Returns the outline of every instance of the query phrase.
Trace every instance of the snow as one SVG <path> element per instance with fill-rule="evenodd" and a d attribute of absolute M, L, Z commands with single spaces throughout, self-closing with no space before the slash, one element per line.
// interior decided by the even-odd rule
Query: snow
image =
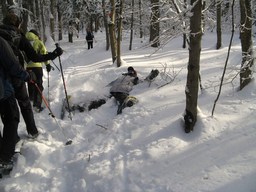
<path fill-rule="evenodd" d="M 126 71 L 128 66 L 133 66 L 137 71 L 140 79 L 144 79 L 152 69 L 158 69 L 161 73 L 150 86 L 146 81 L 135 86 L 131 94 L 140 100 L 134 107 L 124 109 L 122 115 L 116 115 L 117 107 L 113 98 L 107 100 L 106 104 L 97 109 L 83 112 L 75 111 L 71 120 L 66 112 L 65 120 L 60 120 L 60 113 L 62 100 L 65 96 L 61 75 L 55 66 L 59 66 L 59 60 L 55 59 L 53 65 L 56 70 L 50 72 L 48 88 L 47 74 L 45 70 L 44 75 L 44 97 L 48 99 L 55 118 L 51 116 L 46 108 L 43 112 L 34 114 L 37 126 L 41 134 L 37 140 L 25 142 L 18 157 L 16 165 L 10 175 L 0 181 L 0 192 L 127 192 L 224 192 L 256 192 L 256 138 L 255 114 L 256 108 L 256 84 L 254 79 L 243 91 L 238 91 L 239 83 L 238 71 L 241 63 L 241 49 L 239 35 L 235 36 L 232 47 L 222 92 L 212 117 L 212 110 L 219 88 L 220 80 L 227 55 L 230 34 L 223 34 L 223 48 L 215 51 L 216 33 L 207 33 L 203 36 L 200 68 L 203 90 L 199 90 L 198 103 L 198 120 L 193 132 L 186 134 L 183 129 L 183 120 L 182 116 L 185 109 L 185 93 L 188 57 L 188 50 L 181 48 L 182 38 L 176 38 L 156 52 L 154 48 L 146 47 L 147 40 L 134 39 L 133 50 L 129 51 L 129 35 L 123 35 L 122 52 L 123 65 L 119 68 L 112 64 L 111 53 L 105 50 L 104 33 L 99 32 L 95 34 L 96 40 L 93 50 L 87 50 L 83 33 L 78 39 L 74 37 L 74 43 L 67 43 L 67 37 L 58 43 L 64 50 L 61 60 L 68 95 L 72 95 L 72 105 L 86 103 L 96 99 L 105 98 L 110 94 L 108 84 Z M 25 138 L 27 134 L 22 116 L 19 126 L 19 135 Z M 47 45 L 49 52 L 55 48 L 53 41 L 48 41 Z M 70 145 L 64 145 L 69 138 L 74 142 Z"/>

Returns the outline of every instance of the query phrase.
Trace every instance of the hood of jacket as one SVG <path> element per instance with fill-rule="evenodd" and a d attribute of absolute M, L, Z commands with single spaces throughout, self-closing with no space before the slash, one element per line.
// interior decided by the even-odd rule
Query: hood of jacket
<path fill-rule="evenodd" d="M 27 32 L 26 34 L 26 38 L 30 41 L 40 40 L 39 39 L 39 37 L 33 33 L 31 32 Z"/>

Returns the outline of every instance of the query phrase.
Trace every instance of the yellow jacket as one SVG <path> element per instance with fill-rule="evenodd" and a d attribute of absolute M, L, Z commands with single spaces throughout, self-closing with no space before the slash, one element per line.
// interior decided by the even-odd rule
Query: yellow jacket
<path fill-rule="evenodd" d="M 30 41 L 32 46 L 33 46 L 34 49 L 37 53 L 42 55 L 47 54 L 47 50 L 44 44 L 39 38 L 38 36 L 31 32 L 27 32 L 26 34 L 26 38 Z M 34 67 L 42 67 L 42 63 L 40 62 L 34 62 L 30 61 L 27 65 L 27 68 Z M 44 62 L 45 66 L 46 65 L 50 64 L 48 60 L 47 62 Z"/>

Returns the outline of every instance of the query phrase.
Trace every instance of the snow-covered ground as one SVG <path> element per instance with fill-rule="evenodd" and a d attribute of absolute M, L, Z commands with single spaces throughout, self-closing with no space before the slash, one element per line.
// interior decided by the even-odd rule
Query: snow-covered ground
<path fill-rule="evenodd" d="M 107 84 L 115 79 L 127 70 L 127 66 L 133 66 L 137 71 L 140 79 L 144 79 L 152 69 L 158 69 L 161 73 L 151 85 L 146 82 L 134 86 L 131 94 L 139 99 L 139 103 L 130 108 L 124 108 L 122 115 L 116 115 L 117 106 L 113 98 L 107 100 L 106 104 L 97 109 L 83 112 L 76 111 L 70 120 L 67 113 L 64 120 L 60 120 L 60 112 L 63 98 L 65 97 L 61 75 L 57 68 L 51 72 L 48 85 L 46 70 L 44 78 L 44 97 L 50 100 L 50 106 L 56 118 L 51 117 L 47 108 L 42 113 L 35 113 L 36 123 L 41 134 L 36 141 L 27 141 L 22 148 L 16 165 L 8 178 L 0 180 L 0 192 L 189 192 L 256 192 L 256 121 L 255 117 L 256 107 L 256 83 L 254 79 L 243 91 L 238 91 L 239 79 L 238 73 L 241 62 L 241 50 L 239 36 L 235 36 L 230 56 L 224 84 L 221 95 L 212 116 L 212 110 L 219 88 L 220 80 L 227 55 L 230 34 L 223 35 L 223 48 L 215 51 L 216 33 L 207 33 L 203 36 L 200 68 L 203 88 L 199 93 L 198 102 L 198 120 L 193 132 L 186 134 L 183 129 L 183 120 L 182 116 L 185 108 L 185 91 L 188 57 L 188 50 L 181 48 L 182 42 L 181 38 L 174 39 L 163 48 L 154 54 L 155 49 L 146 47 L 147 39 L 137 40 L 133 45 L 133 50 L 129 52 L 129 36 L 125 34 L 122 44 L 122 52 L 123 66 L 118 68 L 112 63 L 110 51 L 105 50 L 104 33 L 95 33 L 96 41 L 92 50 L 87 50 L 83 34 L 72 43 L 68 43 L 66 39 L 58 43 L 65 51 L 61 57 L 68 95 L 72 95 L 72 104 L 85 104 L 92 100 L 103 98 L 109 95 L 109 88 Z M 26 130 L 22 116 L 19 128 L 20 137 L 26 137 Z M 53 42 L 48 40 L 47 45 L 49 52 L 55 47 Z M 73 144 L 65 146 L 67 139 L 71 139 Z M 59 62 L 57 58 L 54 62 L 59 67 Z"/>

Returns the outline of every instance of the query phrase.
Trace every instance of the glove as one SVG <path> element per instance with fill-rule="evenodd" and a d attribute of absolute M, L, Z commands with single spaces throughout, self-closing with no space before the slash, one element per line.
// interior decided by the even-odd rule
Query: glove
<path fill-rule="evenodd" d="M 57 56 L 58 56 L 62 55 L 63 51 L 59 46 L 52 52 Z"/>
<path fill-rule="evenodd" d="M 46 67 L 47 72 L 50 72 L 52 68 L 53 67 L 49 64 L 47 64 Z"/>
<path fill-rule="evenodd" d="M 29 70 L 27 71 L 29 75 L 29 76 L 27 80 L 26 81 L 30 83 L 35 83 L 37 79 L 35 73 L 33 71 Z"/>
<path fill-rule="evenodd" d="M 58 47 L 52 52 L 50 52 L 48 53 L 50 60 L 53 60 L 57 57 L 61 55 L 62 55 L 63 51 L 60 47 Z"/>

